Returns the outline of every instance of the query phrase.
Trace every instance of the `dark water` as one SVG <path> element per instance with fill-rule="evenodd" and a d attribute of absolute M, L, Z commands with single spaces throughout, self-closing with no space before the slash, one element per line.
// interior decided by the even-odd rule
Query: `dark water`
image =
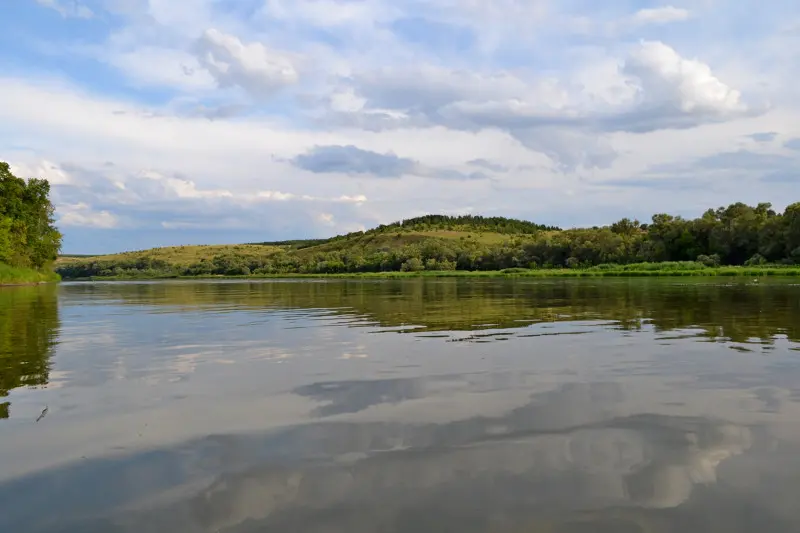
<path fill-rule="evenodd" d="M 0 531 L 17 532 L 480 532 L 615 533 L 800 532 L 800 286 L 790 282 L 639 280 L 496 281 L 452 279 L 442 280 L 372 281 L 110 283 L 0 289 Z"/>

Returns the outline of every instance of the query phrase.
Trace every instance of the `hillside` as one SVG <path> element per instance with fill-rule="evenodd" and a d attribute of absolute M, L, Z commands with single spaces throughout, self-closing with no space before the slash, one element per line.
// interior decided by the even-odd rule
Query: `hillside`
<path fill-rule="evenodd" d="M 319 256 L 366 255 L 402 250 L 408 247 L 449 248 L 467 243 L 475 246 L 500 244 L 514 235 L 524 236 L 520 228 L 537 230 L 538 226 L 526 222 L 510 219 L 507 227 L 496 226 L 498 219 L 493 219 L 495 226 L 472 222 L 463 217 L 440 217 L 432 224 L 422 222 L 425 217 L 382 226 L 363 232 L 356 232 L 327 239 L 290 240 L 236 245 L 193 245 L 166 247 L 96 256 L 68 255 L 61 256 L 56 263 L 57 270 L 66 278 L 105 277 L 130 275 L 159 276 L 182 275 L 245 275 L 253 273 L 267 265 L 282 261 L 288 262 L 282 273 L 293 272 L 303 262 L 314 260 Z M 500 231 L 484 231 L 491 227 Z M 451 219 L 453 223 L 448 224 L 446 219 Z"/>
<path fill-rule="evenodd" d="M 501 217 L 485 217 L 477 215 L 449 216 L 445 215 L 427 215 L 419 217 L 407 219 L 384 225 L 362 232 L 355 232 L 326 239 L 293 240 L 258 243 L 264 245 L 282 246 L 294 250 L 313 248 L 320 250 L 339 250 L 354 245 L 387 242 L 384 236 L 391 235 L 399 239 L 390 243 L 391 246 L 419 241 L 425 238 L 432 237 L 447 239 L 459 239 L 472 236 L 484 243 L 496 243 L 505 240 L 512 235 L 534 234 L 543 231 L 560 231 L 558 227 L 542 225 L 517 219 Z"/>
<path fill-rule="evenodd" d="M 768 203 L 753 207 L 739 203 L 706 212 L 696 220 L 656 213 L 648 225 L 624 218 L 605 227 L 566 230 L 513 219 L 474 216 L 454 217 L 431 215 L 380 226 L 371 230 L 323 239 L 266 242 L 262 244 L 172 247 L 94 257 L 61 257 L 56 270 L 66 279 L 97 277 L 149 277 L 318 274 L 437 271 L 488 271 L 508 269 L 596 269 L 608 272 L 610 264 L 621 271 L 653 271 L 653 263 L 670 262 L 658 268 L 691 272 L 721 266 L 783 266 L 800 265 L 800 203 L 791 205 L 782 213 L 775 212 Z"/>
<path fill-rule="evenodd" d="M 194 245 L 167 247 L 162 247 L 139 251 L 135 251 L 96 256 L 86 255 L 65 255 L 58 258 L 57 265 L 62 266 L 68 264 L 89 261 L 127 262 L 141 260 L 145 258 L 158 262 L 164 262 L 177 266 L 187 266 L 205 260 L 210 260 L 219 255 L 229 255 L 234 254 L 245 259 L 265 257 L 282 248 L 276 246 L 245 244 L 239 245 Z"/>

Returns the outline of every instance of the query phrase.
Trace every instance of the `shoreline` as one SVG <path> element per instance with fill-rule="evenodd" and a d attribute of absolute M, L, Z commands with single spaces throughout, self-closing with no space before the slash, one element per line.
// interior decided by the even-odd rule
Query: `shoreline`
<path fill-rule="evenodd" d="M 53 281 L 49 281 L 27 282 L 4 282 L 0 283 L 0 288 L 5 287 L 25 287 L 42 285 L 53 284 L 59 283 L 59 281 L 55 280 Z"/>
<path fill-rule="evenodd" d="M 404 279 L 427 278 L 595 278 L 676 277 L 787 277 L 800 277 L 800 267 L 711 267 L 701 270 L 626 270 L 622 269 L 616 270 L 542 269 L 530 270 L 510 269 L 498 271 L 435 271 L 401 272 L 397 271 L 325 274 L 292 273 L 274 274 L 184 276 L 180 275 L 138 276 L 97 276 L 85 278 L 63 278 L 63 281 L 81 282 L 100 281 L 146 281 L 169 280 L 222 280 L 226 279 L 239 280 L 290 279 Z"/>
<path fill-rule="evenodd" d="M 52 283 L 56 283 L 61 280 L 61 276 L 55 272 L 50 271 L 46 272 L 42 272 L 34 269 L 14 267 L 0 263 L 0 287 L 29 286 Z"/>

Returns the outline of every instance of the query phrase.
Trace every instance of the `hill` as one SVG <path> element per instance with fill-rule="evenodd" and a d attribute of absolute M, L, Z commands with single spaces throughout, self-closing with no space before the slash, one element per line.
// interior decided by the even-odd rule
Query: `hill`
<path fill-rule="evenodd" d="M 346 272 L 347 268 L 340 268 L 336 262 L 344 256 L 350 258 L 382 254 L 421 246 L 427 249 L 454 249 L 466 244 L 474 246 L 498 244 L 508 240 L 511 235 L 531 235 L 524 231 L 559 230 L 516 219 L 472 217 L 455 217 L 432 215 L 379 226 L 368 231 L 356 232 L 324 239 L 289 240 L 235 245 L 195 245 L 164 247 L 97 256 L 63 255 L 57 260 L 56 269 L 67 279 L 94 277 L 158 277 L 184 275 L 242 275 L 272 273 L 309 272 L 301 266 L 308 262 L 327 263 L 326 273 Z"/>
<path fill-rule="evenodd" d="M 800 265 L 800 203 L 790 205 L 783 213 L 776 213 L 768 203 L 753 207 L 739 203 L 706 212 L 696 220 L 656 213 L 648 225 L 624 218 L 605 227 L 564 230 L 519 220 L 496 217 L 431 215 L 379 226 L 373 229 L 325 239 L 297 240 L 244 245 L 184 246 L 85 258 L 65 257 L 58 260 L 57 271 L 66 279 L 97 277 L 148 277 L 319 274 L 437 271 L 488 271 L 508 269 L 586 269 L 649 272 L 660 269 L 689 272 L 726 265 L 777 266 Z"/>
<path fill-rule="evenodd" d="M 449 216 L 445 215 L 427 215 L 419 217 L 406 219 L 389 224 L 378 226 L 370 230 L 355 232 L 326 239 L 293 240 L 258 243 L 265 245 L 285 246 L 296 250 L 328 244 L 357 242 L 361 238 L 392 233 L 397 234 L 447 238 L 460 238 L 471 233 L 490 234 L 482 238 L 485 242 L 497 242 L 509 235 L 533 234 L 542 231 L 560 231 L 559 227 L 543 225 L 517 219 L 501 217 L 485 217 L 478 215 Z"/>

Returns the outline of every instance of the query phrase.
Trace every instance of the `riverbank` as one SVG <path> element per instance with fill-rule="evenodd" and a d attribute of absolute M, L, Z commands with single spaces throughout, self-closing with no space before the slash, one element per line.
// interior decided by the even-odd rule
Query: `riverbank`
<path fill-rule="evenodd" d="M 55 272 L 49 271 L 43 272 L 31 269 L 13 267 L 0 263 L 0 286 L 31 285 L 42 283 L 51 283 L 60 281 L 61 276 Z"/>
<path fill-rule="evenodd" d="M 533 278 L 618 277 L 724 277 L 800 277 L 800 267 L 710 267 L 694 269 L 659 268 L 657 264 L 651 264 L 652 268 L 640 265 L 636 269 L 629 265 L 616 268 L 560 269 L 523 269 L 515 268 L 496 271 L 460 271 L 374 272 L 326 274 L 305 274 L 299 273 L 236 275 L 229 276 L 219 275 L 187 276 L 166 274 L 160 275 L 143 275 L 99 276 L 84 278 L 65 279 L 71 281 L 119 281 L 177 279 L 326 279 L 387 279 L 426 278 Z"/>

